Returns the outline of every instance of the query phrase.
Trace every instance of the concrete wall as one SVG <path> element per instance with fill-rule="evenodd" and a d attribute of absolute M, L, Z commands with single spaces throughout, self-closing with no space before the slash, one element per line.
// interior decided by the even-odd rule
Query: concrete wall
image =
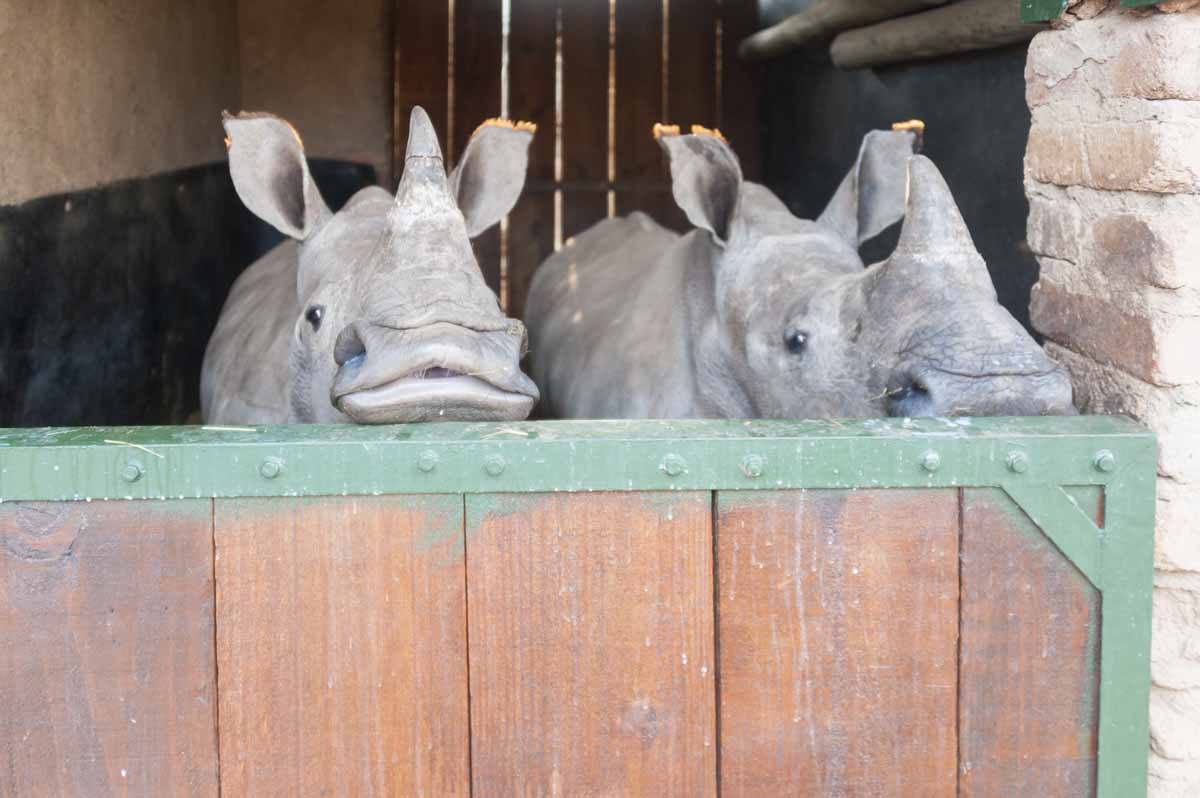
<path fill-rule="evenodd" d="M 1032 126 L 1025 161 L 1025 183 L 1030 202 L 1028 239 L 1042 270 L 1033 292 L 1032 323 L 1047 336 L 1047 350 L 1073 372 L 1077 402 L 1085 412 L 1130 414 L 1156 430 L 1160 441 L 1152 666 L 1150 795 L 1159 798 L 1200 796 L 1200 309 L 1200 11 L 1195 0 L 1173 4 L 1182 13 L 1128 12 L 1102 0 L 1076 2 L 1059 29 L 1040 33 L 1030 45 L 1026 76 Z"/>
<path fill-rule="evenodd" d="M 112 0 L 104 3 L 63 0 L 0 0 L 0 205 L 19 203 L 28 199 L 166 171 L 223 158 L 220 111 L 239 102 L 236 0 Z"/>
<path fill-rule="evenodd" d="M 346 0 L 334 4 L 323 0 L 241 0 L 238 14 L 241 61 L 241 96 L 243 109 L 270 111 L 289 119 L 299 131 L 309 155 L 363 162 L 374 166 L 381 182 L 391 187 L 392 133 L 391 31 L 392 5 L 388 0 Z"/>

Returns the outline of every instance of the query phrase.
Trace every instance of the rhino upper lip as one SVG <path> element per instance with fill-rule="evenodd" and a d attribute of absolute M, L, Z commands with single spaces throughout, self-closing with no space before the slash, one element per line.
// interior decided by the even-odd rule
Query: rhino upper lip
<path fill-rule="evenodd" d="M 334 395 L 335 403 L 350 395 L 367 393 L 405 382 L 460 378 L 475 379 L 505 393 L 522 393 L 502 385 L 498 385 L 495 381 L 488 378 L 485 372 L 434 363 L 431 363 L 410 369 L 397 375 L 368 384 L 353 384 Z"/>
<path fill-rule="evenodd" d="M 382 390 L 405 382 L 416 383 L 422 381 L 434 381 L 456 379 L 464 382 L 473 380 L 505 393 L 516 395 L 527 395 L 519 386 L 505 385 L 505 380 L 497 379 L 486 369 L 477 368 L 465 362 L 454 362 L 458 359 L 443 352 L 438 354 L 427 353 L 427 358 L 418 364 L 399 371 L 385 372 L 369 382 L 352 379 L 342 386 L 335 385 L 332 398 L 335 405 L 348 396 Z"/>

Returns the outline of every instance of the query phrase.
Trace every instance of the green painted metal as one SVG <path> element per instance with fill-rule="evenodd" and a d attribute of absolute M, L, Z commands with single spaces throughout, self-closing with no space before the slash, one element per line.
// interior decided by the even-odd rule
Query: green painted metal
<path fill-rule="evenodd" d="M 430 493 L 463 494 L 569 491 L 747 490 L 793 488 L 993 487 L 1003 489 L 1102 594 L 1102 626 L 1098 796 L 1112 798 L 1145 794 L 1156 445 L 1152 434 L 1127 419 L 1085 416 L 1056 418 L 823 421 L 621 421 L 411 425 L 391 427 L 135 428 L 0 430 L 0 501 Z M 1080 504 L 1103 489 L 1106 524 L 1099 530 Z"/>
<path fill-rule="evenodd" d="M 1155 454 L 1151 436 L 1128 420 L 1100 417 L 1035 419 L 882 419 L 848 422 L 710 421 L 622 421 L 412 425 L 391 427 L 323 426 L 272 427 L 234 431 L 198 427 L 0 430 L 0 500 L 205 497 L 609 490 L 720 490 L 808 487 L 938 487 L 1034 484 L 1106 485 L 1132 469 L 1153 468 Z M 1118 468 L 1109 474 L 1096 470 L 1092 460 L 1101 449 L 1113 451 Z M 1013 451 L 1027 455 L 1026 470 L 1017 474 L 1006 465 Z M 928 453 L 937 454 L 937 469 L 928 471 Z"/>
<path fill-rule="evenodd" d="M 1130 8 L 1147 6 L 1162 2 L 1162 0 L 1121 0 L 1120 6 Z"/>
<path fill-rule="evenodd" d="M 1020 0 L 1020 17 L 1023 22 L 1040 22 L 1060 18 L 1067 5 L 1067 0 Z"/>

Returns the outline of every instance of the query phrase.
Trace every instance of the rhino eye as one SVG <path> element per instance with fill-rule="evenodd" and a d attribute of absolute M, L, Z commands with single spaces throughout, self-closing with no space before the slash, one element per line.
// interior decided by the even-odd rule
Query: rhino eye
<path fill-rule="evenodd" d="M 324 312 L 324 306 L 315 305 L 308 308 L 305 315 L 306 319 L 311 326 L 314 332 L 319 330 Z"/>
<path fill-rule="evenodd" d="M 791 331 L 785 334 L 784 342 L 787 349 L 790 353 L 799 355 L 804 352 L 807 342 L 808 335 L 801 331 Z"/>

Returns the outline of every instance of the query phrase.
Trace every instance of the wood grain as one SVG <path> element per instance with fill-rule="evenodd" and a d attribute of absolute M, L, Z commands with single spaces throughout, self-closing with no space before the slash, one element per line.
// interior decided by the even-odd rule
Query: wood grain
<path fill-rule="evenodd" d="M 939 490 L 810 491 L 719 493 L 717 535 L 720 678 L 721 787 L 722 795 L 889 795 L 954 796 L 956 751 L 957 555 L 958 505 L 956 491 Z"/>
<path fill-rule="evenodd" d="M 695 796 L 715 794 L 715 719 L 710 497 L 708 493 L 622 494 L 538 494 L 467 497 L 467 528 L 473 783 L 476 795 L 612 795 Z"/>
<path fill-rule="evenodd" d="M 216 689 L 213 626 L 211 503 L 205 499 L 155 502 L 0 503 L 0 753 L 0 796 L 215 796 L 217 791 Z"/>
<path fill-rule="evenodd" d="M 469 793 L 468 724 L 461 497 L 452 495 L 217 500 L 215 514 L 220 710 L 221 787 L 224 795 L 462 795 Z"/>
<path fill-rule="evenodd" d="M 542 0 L 512 0 L 509 42 L 509 104 L 511 116 L 538 124 L 538 130 L 531 145 L 526 187 L 509 217 L 506 247 L 506 313 L 520 319 L 533 273 L 545 258 L 553 252 L 555 233 L 555 181 L 556 97 L 556 5 Z"/>
<path fill-rule="evenodd" d="M 568 184 L 582 187 L 565 189 L 563 197 L 563 236 L 566 241 L 607 216 L 607 192 L 604 187 L 608 179 L 609 0 L 572 0 L 561 4 L 563 47 L 563 179 Z"/>
<path fill-rule="evenodd" d="M 457 161 L 475 128 L 487 118 L 499 117 L 501 112 L 501 67 L 502 47 L 501 2 L 497 0 L 455 0 L 454 23 L 454 128 L 451 135 L 453 143 L 453 159 Z M 472 240 L 476 257 L 487 284 L 495 291 L 500 291 L 501 240 L 499 226 L 494 226 Z"/>
<path fill-rule="evenodd" d="M 662 81 L 663 67 L 663 5 L 657 0 L 616 0 L 615 55 L 616 59 L 615 90 L 615 139 L 616 209 L 619 216 L 640 210 L 663 223 L 676 208 L 669 186 L 669 178 L 662 150 L 651 134 L 654 123 L 667 121 Z"/>
<path fill-rule="evenodd" d="M 1026 516 L 1002 492 L 984 489 L 963 490 L 962 575 L 962 629 L 960 683 L 960 796 L 1078 796 L 1094 794 L 1097 721 L 1100 605 L 1098 593 Z"/>
<path fill-rule="evenodd" d="M 717 8 L 715 0 L 692 0 L 669 3 L 666 116 L 686 133 L 694 123 L 711 128 L 717 126 L 718 114 L 716 100 L 717 71 L 720 67 L 716 54 L 716 32 Z M 683 232 L 690 230 L 692 226 L 673 198 L 662 210 L 660 222 L 672 229 Z"/>
<path fill-rule="evenodd" d="M 722 80 L 716 124 L 722 131 L 737 154 L 745 179 L 760 182 L 762 178 L 762 144 L 763 140 L 762 117 L 760 112 L 762 88 L 765 84 L 765 70 L 760 66 L 742 60 L 737 54 L 737 44 L 758 29 L 757 0 L 722 0 L 720 10 L 722 25 Z"/>
<path fill-rule="evenodd" d="M 448 108 L 449 8 L 446 2 L 406 2 L 400 0 L 395 4 L 394 47 L 394 101 L 395 121 L 394 182 L 399 180 L 407 145 L 409 117 L 413 107 L 419 105 L 426 110 L 438 132 L 443 153 L 448 153 Z"/>

